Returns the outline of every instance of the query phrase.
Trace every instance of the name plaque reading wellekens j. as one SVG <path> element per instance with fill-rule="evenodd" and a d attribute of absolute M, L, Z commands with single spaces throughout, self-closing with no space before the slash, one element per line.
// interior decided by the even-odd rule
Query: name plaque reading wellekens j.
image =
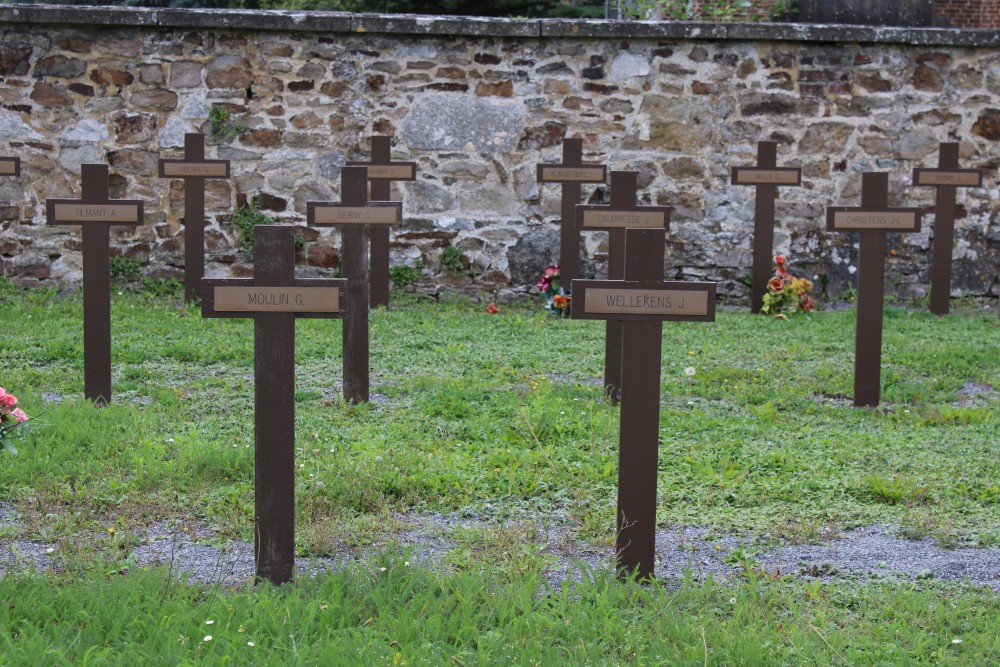
<path fill-rule="evenodd" d="M 229 166 L 227 162 L 213 163 L 209 162 L 205 163 L 196 163 L 168 162 L 164 161 L 161 165 L 161 177 L 216 177 L 225 178 L 229 176 Z"/>
<path fill-rule="evenodd" d="M 681 290 L 627 289 L 590 288 L 585 291 L 584 310 L 589 314 L 675 315 L 690 316 L 705 316 L 709 314 L 709 291 Z"/>
<path fill-rule="evenodd" d="M 367 167 L 367 178 L 372 179 L 411 180 L 415 179 L 415 164 L 386 165 L 373 165 L 368 163 L 361 165 Z"/>
<path fill-rule="evenodd" d="M 324 312 L 335 313 L 340 311 L 340 289 L 335 287 L 241 287 L 237 286 L 227 287 L 216 286 L 214 290 L 214 310 L 219 311 L 258 312 L 300 312 L 319 313 Z"/>
<path fill-rule="evenodd" d="M 54 221 L 59 223 L 90 222 L 140 223 L 140 207 L 132 204 L 96 204 L 74 203 L 54 204 Z"/>
<path fill-rule="evenodd" d="M 733 184 L 744 185 L 801 185 L 801 171 L 797 169 L 766 169 L 744 168 L 733 168 L 732 179 Z"/>
<path fill-rule="evenodd" d="M 19 175 L 19 160 L 10 158 L 0 158 L 0 175 Z"/>
<path fill-rule="evenodd" d="M 662 211 L 620 211 L 598 210 L 583 210 L 582 224 L 583 228 L 618 228 L 661 229 L 666 227 L 666 213 Z"/>
<path fill-rule="evenodd" d="M 371 207 L 341 207 L 326 206 L 315 208 L 315 215 L 314 222 L 318 224 L 398 224 L 398 208 L 393 206 Z"/>
<path fill-rule="evenodd" d="M 951 186 L 978 187 L 982 185 L 982 173 L 979 169 L 950 171 L 915 169 L 914 174 L 915 185 L 922 186 Z"/>
<path fill-rule="evenodd" d="M 829 209 L 828 218 L 828 231 L 844 231 L 848 230 L 865 231 L 879 231 L 916 232 L 920 230 L 920 217 L 918 209 L 863 210 L 859 209 L 843 210 Z"/>
<path fill-rule="evenodd" d="M 590 167 L 584 166 L 574 167 L 570 166 L 538 165 L 537 181 L 542 182 L 575 182 L 604 183 L 607 179 L 605 166 L 596 166 Z"/>

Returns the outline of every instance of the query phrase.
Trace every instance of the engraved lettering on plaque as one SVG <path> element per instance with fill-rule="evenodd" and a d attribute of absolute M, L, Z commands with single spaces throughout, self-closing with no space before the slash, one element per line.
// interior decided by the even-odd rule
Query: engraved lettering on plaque
<path fill-rule="evenodd" d="M 880 230 L 903 231 L 917 231 L 919 218 L 915 212 L 903 211 L 873 211 L 853 210 L 851 211 L 835 211 L 833 215 L 833 230 Z"/>
<path fill-rule="evenodd" d="M 922 170 L 917 169 L 916 172 L 917 176 L 916 181 L 916 185 L 921 186 L 953 186 L 976 187 L 980 186 L 982 182 L 982 172 L 978 170 L 960 171 L 944 171 Z"/>
<path fill-rule="evenodd" d="M 76 203 L 67 204 L 63 203 L 54 205 L 54 219 L 60 223 L 91 222 L 107 222 L 122 223 L 139 222 L 139 207 L 132 205 L 111 205 Z"/>
<path fill-rule="evenodd" d="M 316 207 L 314 223 L 319 224 L 397 224 L 397 207 L 328 207 Z"/>
<path fill-rule="evenodd" d="M 226 287 L 216 286 L 214 294 L 214 307 L 216 311 L 277 312 L 339 312 L 339 300 L 340 292 L 339 288 L 317 287 L 284 288 L 250 287 Z"/>
<path fill-rule="evenodd" d="M 590 288 L 585 291 L 585 313 L 602 314 L 668 315 L 704 316 L 709 314 L 709 295 L 708 291 L 686 290 L 647 290 Z"/>
<path fill-rule="evenodd" d="M 228 169 L 228 163 L 194 163 L 172 162 L 163 161 L 161 172 L 161 177 L 183 177 L 187 176 L 220 177 L 224 178 L 229 176 Z"/>
<path fill-rule="evenodd" d="M 662 212 L 590 210 L 584 210 L 582 224 L 583 228 L 635 228 L 660 229 L 666 227 L 666 215 Z"/>
<path fill-rule="evenodd" d="M 539 165 L 539 176 L 537 180 L 544 182 L 580 182 L 603 183 L 606 179 L 606 167 L 571 167 Z"/>
<path fill-rule="evenodd" d="M 397 165 L 381 165 L 365 164 L 367 171 L 367 178 L 373 179 L 412 180 L 415 178 L 415 166 L 411 164 Z"/>
<path fill-rule="evenodd" d="M 734 184 L 747 185 L 801 185 L 801 172 L 797 169 L 786 169 L 772 170 L 745 168 L 734 168 Z"/>

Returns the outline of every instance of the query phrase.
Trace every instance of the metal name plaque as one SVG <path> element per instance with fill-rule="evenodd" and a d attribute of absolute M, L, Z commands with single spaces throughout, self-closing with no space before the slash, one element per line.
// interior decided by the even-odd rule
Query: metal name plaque
<path fill-rule="evenodd" d="M 262 287 L 224 287 L 216 286 L 214 290 L 214 307 L 215 311 L 260 312 L 298 312 L 319 313 L 324 312 L 333 313 L 340 312 L 340 289 L 335 287 L 278 287 L 274 288 Z"/>
<path fill-rule="evenodd" d="M 317 224 L 388 224 L 393 225 L 398 223 L 398 208 L 394 206 L 376 207 L 338 207 L 327 206 L 315 208 L 313 222 Z"/>
<path fill-rule="evenodd" d="M 573 317 L 579 319 L 672 321 L 692 321 L 715 322 L 716 288 L 715 283 L 673 281 L 665 282 L 642 282 L 611 280 L 578 280 L 573 282 Z"/>
<path fill-rule="evenodd" d="M 867 209 L 830 207 L 827 212 L 827 231 L 879 231 L 920 232 L 921 213 L 920 209 L 895 208 L 877 209 Z"/>
<path fill-rule="evenodd" d="M 982 183 L 982 171 L 977 169 L 947 171 L 928 169 L 914 169 L 914 184 L 920 186 L 947 186 L 980 187 Z"/>
<path fill-rule="evenodd" d="M 194 163 L 172 162 L 165 161 L 161 163 L 160 177 L 210 177 L 229 178 L 229 165 L 228 161 L 215 163 Z"/>
<path fill-rule="evenodd" d="M 0 158 L 0 175 L 19 176 L 20 174 L 20 162 L 19 158 Z"/>
<path fill-rule="evenodd" d="M 732 172 L 732 183 L 740 185 L 801 185 L 801 170 L 796 168 L 776 169 L 765 169 L 741 167 L 733 167 Z"/>
<path fill-rule="evenodd" d="M 374 179 L 409 180 L 415 180 L 416 163 L 409 163 L 386 165 L 381 165 L 365 163 L 361 165 L 367 167 L 367 178 Z"/>
<path fill-rule="evenodd" d="M 136 205 L 118 204 L 107 204 L 63 203 L 54 205 L 52 220 L 59 223 L 90 222 L 135 223 L 141 222 L 141 207 Z"/>
<path fill-rule="evenodd" d="M 579 166 L 537 165 L 537 182 L 571 182 L 604 183 L 607 178 L 607 166 Z"/>
<path fill-rule="evenodd" d="M 661 229 L 666 227 L 667 213 L 660 211 L 621 211 L 599 210 L 583 210 L 582 223 L 583 228 L 618 228 Z"/>

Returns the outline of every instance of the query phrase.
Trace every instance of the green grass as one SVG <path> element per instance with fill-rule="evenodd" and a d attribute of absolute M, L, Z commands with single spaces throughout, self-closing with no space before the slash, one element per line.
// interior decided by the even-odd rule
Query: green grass
<path fill-rule="evenodd" d="M 319 662 L 314 648 L 326 642 L 367 658 L 354 663 L 429 664 L 503 662 L 549 664 L 702 664 L 707 644 L 712 664 L 889 663 L 919 661 L 970 664 L 997 650 L 977 613 L 996 604 L 992 595 L 904 585 L 733 584 L 731 591 L 691 585 L 675 591 L 597 583 L 573 594 L 561 590 L 540 595 L 535 581 L 545 557 L 519 549 L 482 549 L 504 535 L 467 533 L 449 536 L 460 545 L 447 559 L 456 572 L 441 577 L 419 567 L 394 599 L 375 576 L 354 587 L 346 575 L 301 582 L 289 591 L 205 593 L 201 587 L 166 587 L 160 572 L 103 580 L 104 570 L 117 571 L 141 528 L 162 521 L 207 523 L 221 539 L 253 539 L 253 325 L 243 320 L 206 320 L 168 294 L 113 294 L 114 399 L 100 410 L 83 400 L 81 296 L 19 291 L 0 281 L 0 381 L 37 420 L 24 427 L 17 457 L 0 456 L 0 499 L 22 513 L 16 537 L 54 543 L 62 576 L 42 580 L 9 577 L 2 582 L 5 598 L 34 585 L 59 624 L 22 604 L 0 620 L 14 663 L 114 664 L 126 640 L 107 629 L 128 599 L 158 601 L 131 622 L 144 637 L 135 644 L 172 664 L 224 655 L 247 661 L 236 634 L 204 631 L 194 619 L 207 604 L 242 609 L 273 661 Z M 659 526 L 698 526 L 780 542 L 818 541 L 831 530 L 876 523 L 896 524 L 907 537 L 931 536 L 944 546 L 1000 544 L 1000 331 L 994 312 L 964 307 L 944 318 L 893 306 L 885 310 L 882 410 L 852 409 L 854 310 L 822 312 L 781 321 L 723 308 L 713 324 L 677 323 L 664 325 L 658 481 Z M 435 304 L 409 296 L 371 314 L 371 370 L 375 402 L 351 407 L 341 400 L 341 325 L 338 321 L 300 320 L 296 325 L 297 549 L 301 555 L 327 555 L 339 548 L 393 537 L 395 513 L 463 512 L 497 523 L 540 518 L 569 527 L 571 538 L 605 546 L 613 542 L 619 410 L 602 397 L 604 323 L 547 318 L 538 305 L 504 306 L 500 315 L 487 315 L 483 305 L 450 298 Z M 334 598 L 346 586 L 358 608 L 319 628 L 313 601 Z M 487 594 L 523 610 L 501 620 L 469 602 Z M 106 624 L 65 617 L 92 597 L 108 609 L 79 612 L 107 616 Z M 257 596 L 270 596 L 268 610 L 288 609 L 289 619 L 250 613 Z M 434 628 L 406 626 L 422 609 L 412 599 L 431 605 Z M 605 641 L 596 629 L 599 620 L 615 626 Z M 202 634 L 226 636 L 225 642 L 199 643 Z M 92 540 L 114 526 L 115 540 Z"/>

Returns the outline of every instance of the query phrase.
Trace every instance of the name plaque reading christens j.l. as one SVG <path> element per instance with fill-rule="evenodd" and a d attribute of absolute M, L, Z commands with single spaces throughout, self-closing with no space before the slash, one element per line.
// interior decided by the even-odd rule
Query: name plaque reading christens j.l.
<path fill-rule="evenodd" d="M 666 211 L 621 211 L 607 210 L 606 206 L 598 210 L 589 210 L 585 207 L 583 207 L 581 223 L 583 228 L 601 229 L 614 228 L 662 229 L 666 227 L 668 217 Z"/>
<path fill-rule="evenodd" d="M 541 164 L 537 166 L 537 182 L 570 182 L 593 183 L 605 183 L 607 178 L 607 167 L 602 165 L 598 166 L 582 166 L 578 167 Z"/>
<path fill-rule="evenodd" d="M 400 216 L 400 206 L 394 202 L 387 206 L 382 202 L 372 202 L 368 206 L 360 207 L 332 206 L 315 206 L 313 215 L 310 219 L 311 224 L 347 225 L 354 224 L 362 224 L 367 225 L 380 224 L 393 225 L 398 224 Z M 309 203 L 308 207 L 313 207 L 313 203 Z"/>
<path fill-rule="evenodd" d="M 748 167 L 734 167 L 732 171 L 732 183 L 739 185 L 791 185 L 796 186 L 801 185 L 801 170 L 796 168 L 774 169 L 764 169 Z"/>
<path fill-rule="evenodd" d="M 885 210 L 831 207 L 828 211 L 827 231 L 879 231 L 920 232 L 920 209 L 916 208 L 909 209 L 903 208 L 883 209 Z"/>
<path fill-rule="evenodd" d="M 249 312 L 336 313 L 340 312 L 340 289 L 336 287 L 309 287 L 285 288 L 216 286 L 214 290 L 214 307 L 216 311 L 233 312 Z"/>
<path fill-rule="evenodd" d="M 0 159 L 0 175 L 7 176 L 20 176 L 20 158 L 12 158 L 4 157 Z"/>
<path fill-rule="evenodd" d="M 229 178 L 229 161 L 221 162 L 187 163 L 176 161 L 170 161 L 164 160 L 160 170 L 160 177 L 172 177 L 176 178 L 187 177 L 204 177 Z"/>
<path fill-rule="evenodd" d="M 117 223 L 138 223 L 141 219 L 142 208 L 138 205 L 126 204 L 94 204 L 90 205 L 81 203 L 54 203 L 54 200 L 50 200 L 52 208 L 49 217 L 62 223 L 110 222 Z"/>

